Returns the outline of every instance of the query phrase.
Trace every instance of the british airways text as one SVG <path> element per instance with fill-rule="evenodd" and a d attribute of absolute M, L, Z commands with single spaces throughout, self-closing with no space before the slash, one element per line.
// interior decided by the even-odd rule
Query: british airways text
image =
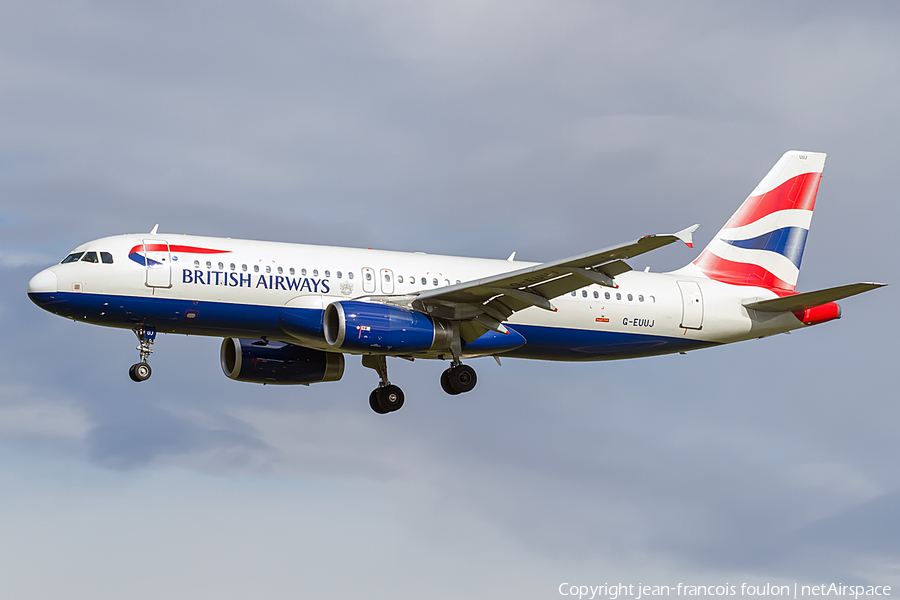
<path fill-rule="evenodd" d="M 280 289 L 286 291 L 306 291 L 325 294 L 330 293 L 330 287 L 327 279 L 297 278 L 278 275 L 269 275 L 231 272 L 223 271 L 209 271 L 182 269 L 182 283 L 187 284 L 212 285 L 231 287 L 238 287 L 261 288 L 272 290 Z"/>

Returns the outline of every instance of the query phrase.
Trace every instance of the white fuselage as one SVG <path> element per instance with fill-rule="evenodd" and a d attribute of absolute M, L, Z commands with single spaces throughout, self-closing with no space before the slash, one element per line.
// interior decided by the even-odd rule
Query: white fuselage
<path fill-rule="evenodd" d="M 81 245 L 73 252 L 109 253 L 113 263 L 76 261 L 51 267 L 34 278 L 28 292 L 38 305 L 56 314 L 103 325 L 130 328 L 146 322 L 161 332 L 279 340 L 299 343 L 279 328 L 278 313 L 286 309 L 322 310 L 331 302 L 375 296 L 411 296 L 418 292 L 520 269 L 533 263 L 424 254 L 181 235 L 137 234 L 103 238 Z M 513 314 L 506 324 L 526 338 L 528 343 L 507 355 L 550 360 L 602 360 L 669 353 L 775 334 L 805 326 L 790 313 L 757 313 L 742 307 L 742 301 L 777 297 L 770 289 L 722 284 L 686 268 L 673 273 L 626 272 L 614 278 L 618 288 L 591 285 L 552 300 L 556 313 L 534 307 Z M 325 343 L 312 345 L 327 350 Z"/>

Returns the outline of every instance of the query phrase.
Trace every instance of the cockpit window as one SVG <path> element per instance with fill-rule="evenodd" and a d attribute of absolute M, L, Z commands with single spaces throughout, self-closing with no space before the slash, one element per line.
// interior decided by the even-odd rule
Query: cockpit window
<path fill-rule="evenodd" d="M 82 256 L 85 252 L 75 252 L 67 256 L 60 264 L 65 264 L 78 261 Z"/>
<path fill-rule="evenodd" d="M 99 262 L 96 251 L 90 251 L 85 253 L 81 260 L 84 262 L 95 263 Z"/>
<path fill-rule="evenodd" d="M 113 258 L 111 253 L 107 252 L 100 252 L 101 262 L 105 264 L 113 264 Z"/>

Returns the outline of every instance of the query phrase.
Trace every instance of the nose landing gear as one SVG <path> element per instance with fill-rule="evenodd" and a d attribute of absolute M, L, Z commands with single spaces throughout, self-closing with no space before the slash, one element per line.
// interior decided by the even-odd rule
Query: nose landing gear
<path fill-rule="evenodd" d="M 147 361 L 149 356 L 153 352 L 152 347 L 156 337 L 156 331 L 154 327 L 141 324 L 132 329 L 140 342 L 136 349 L 140 352 L 140 361 L 129 368 L 129 375 L 132 380 L 136 382 L 141 382 L 151 378 L 152 370 Z"/>

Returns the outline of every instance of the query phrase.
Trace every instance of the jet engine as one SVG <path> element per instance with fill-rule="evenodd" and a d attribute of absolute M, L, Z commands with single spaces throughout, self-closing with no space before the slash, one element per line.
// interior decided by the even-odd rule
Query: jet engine
<path fill-rule="evenodd" d="M 344 367 L 343 354 L 326 352 L 274 341 L 266 342 L 255 340 L 232 338 L 225 338 L 220 349 L 220 360 L 223 371 L 227 377 L 238 381 L 267 384 L 285 385 L 337 381 L 342 378 Z"/>
<path fill-rule="evenodd" d="M 333 348 L 354 351 L 364 351 L 380 353 L 402 353 L 449 349 L 452 336 L 452 328 L 448 322 L 418 312 L 400 307 L 360 301 L 339 301 L 326 306 L 323 327 L 326 342 Z"/>

